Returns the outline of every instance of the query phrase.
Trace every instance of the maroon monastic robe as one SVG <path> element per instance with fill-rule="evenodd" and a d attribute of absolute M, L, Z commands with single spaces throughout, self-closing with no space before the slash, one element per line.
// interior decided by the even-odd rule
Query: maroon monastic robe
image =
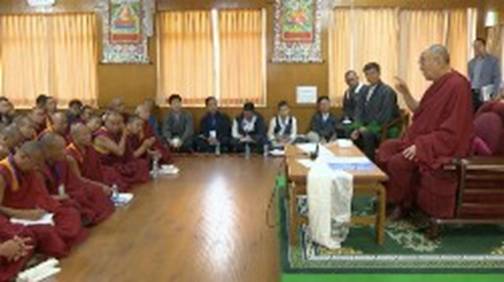
<path fill-rule="evenodd" d="M 17 236 L 21 238 L 28 238 L 32 239 L 27 244 L 31 246 L 36 246 L 36 240 L 34 235 L 29 229 L 24 227 L 20 225 L 10 223 L 8 218 L 0 214 L 0 244 L 13 238 Z M 0 282 L 9 281 L 15 278 L 17 274 L 21 271 L 33 254 L 33 249 L 27 255 L 14 262 L 10 262 L 5 258 L 0 257 Z"/>
<path fill-rule="evenodd" d="M 482 114 L 488 112 L 493 112 L 498 114 L 502 119 L 504 122 L 504 100 L 501 100 L 497 101 L 493 101 L 485 103 L 482 105 L 476 114 L 476 118 L 477 117 Z"/>
<path fill-rule="evenodd" d="M 59 161 L 53 165 L 46 165 L 43 171 L 46 181 L 46 186 L 49 190 L 49 194 L 56 195 L 59 193 L 58 188 L 60 185 L 64 185 L 65 191 L 72 201 L 67 201 L 68 205 L 73 205 L 81 214 L 83 221 L 91 225 L 95 225 L 103 221 L 111 215 L 114 210 L 114 206 L 110 198 L 108 197 L 100 186 L 92 183 L 83 181 L 70 167 L 68 160 Z"/>
<path fill-rule="evenodd" d="M 42 176 L 38 171 L 24 172 L 17 169 L 11 155 L 8 159 L 4 160 L 0 163 L 0 174 L 3 178 L 6 184 L 3 202 L 2 205 L 10 208 L 19 209 L 33 209 L 40 208 L 49 212 L 54 213 L 55 226 L 47 225 L 39 225 L 27 227 L 35 235 L 37 243 L 37 252 L 41 253 L 48 256 L 61 257 L 67 256 L 71 248 L 84 240 L 89 232 L 81 227 L 81 218 L 79 212 L 73 207 L 57 201 L 50 196 L 46 187 Z"/>
<path fill-rule="evenodd" d="M 443 170 L 443 165 L 449 163 L 455 158 L 467 156 L 470 151 L 473 132 L 473 122 L 472 105 L 470 85 L 466 78 L 454 71 L 434 82 L 425 93 L 413 117 L 412 124 L 401 139 L 386 141 L 380 146 L 377 156 L 377 164 L 389 175 L 389 180 L 386 184 L 388 201 L 406 208 L 417 206 L 431 217 L 448 218 L 454 216 L 457 181 L 454 174 Z M 403 157 L 402 152 L 412 144 L 416 145 L 416 157 L 413 162 Z"/>
<path fill-rule="evenodd" d="M 127 152 L 122 156 L 118 156 L 95 146 L 96 150 L 98 153 L 105 181 L 105 183 L 108 183 L 116 178 L 117 172 L 121 177 L 121 183 L 125 183 L 120 187 L 120 183 L 116 183 L 121 191 L 126 191 L 134 185 L 148 182 L 150 178 L 149 171 L 149 164 L 147 160 L 143 159 L 133 158 Z M 101 136 L 109 139 L 116 143 L 119 143 L 121 137 L 113 134 L 103 127 L 95 133 L 95 138 Z"/>
<path fill-rule="evenodd" d="M 160 162 L 163 163 L 168 164 L 173 163 L 173 160 L 169 148 L 165 145 L 163 143 L 158 136 L 156 136 L 150 124 L 146 121 L 144 123 L 142 136 L 140 137 L 140 141 L 144 142 L 143 141 L 143 140 L 148 138 L 155 137 L 156 141 L 153 146 L 153 149 L 158 150 L 161 154 L 161 158 Z"/>

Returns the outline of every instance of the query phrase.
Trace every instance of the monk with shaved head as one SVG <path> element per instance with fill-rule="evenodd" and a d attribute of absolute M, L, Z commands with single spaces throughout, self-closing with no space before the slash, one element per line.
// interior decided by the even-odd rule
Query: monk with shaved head
<path fill-rule="evenodd" d="M 39 219 L 46 213 L 53 213 L 54 225 L 39 225 L 29 226 L 28 229 L 34 233 L 37 240 L 37 252 L 50 256 L 65 257 L 73 246 L 83 241 L 87 235 L 87 231 L 81 227 L 81 218 L 79 212 L 73 207 L 59 202 L 49 195 L 45 182 L 38 170 L 42 156 L 42 152 L 38 141 L 27 141 L 15 153 L 0 161 L 0 213 L 10 217 L 33 220 Z"/>
<path fill-rule="evenodd" d="M 45 167 L 43 171 L 49 191 L 52 195 L 67 196 L 77 203 L 76 207 L 80 212 L 84 222 L 90 225 L 95 225 L 104 220 L 111 215 L 114 209 L 113 204 L 109 197 L 110 189 L 105 185 L 86 178 L 81 175 L 78 165 L 74 159 L 67 156 L 65 149 L 66 148 L 65 141 L 62 137 L 54 133 L 46 133 L 40 141 L 45 159 Z"/>
<path fill-rule="evenodd" d="M 443 170 L 443 165 L 451 163 L 453 159 L 467 156 L 470 150 L 471 138 L 473 134 L 473 115 L 470 83 L 465 77 L 451 68 L 449 52 L 443 45 L 433 45 L 422 53 L 420 57 L 420 68 L 425 79 L 433 82 L 419 101 L 415 99 L 404 81 L 398 78 L 397 89 L 402 95 L 407 105 L 413 113 L 412 124 L 406 131 L 402 138 L 385 142 L 380 146 L 377 157 L 378 164 L 389 175 L 389 180 L 386 184 L 388 203 L 395 205 L 392 215 L 393 220 L 407 215 L 412 208 L 416 207 L 429 216 L 437 218 L 449 218 L 454 216 L 457 184 L 457 180 L 454 175 Z"/>
<path fill-rule="evenodd" d="M 45 134 L 50 133 L 54 133 L 59 135 L 64 138 L 65 142 L 69 144 L 69 130 L 68 119 L 67 115 L 63 112 L 57 112 L 51 115 L 51 123 L 39 136 L 39 138 L 42 138 Z"/>
<path fill-rule="evenodd" d="M 118 172 L 121 176 L 120 183 L 113 183 L 118 185 L 120 190 L 128 190 L 133 185 L 147 182 L 149 179 L 149 164 L 147 160 L 135 158 L 127 148 L 128 130 L 124 124 L 123 117 L 120 113 L 111 111 L 106 114 L 105 119 L 104 126 L 95 133 L 94 146 L 99 155 L 100 162 L 102 166 L 105 183 L 109 183 L 116 180 L 115 178 Z"/>

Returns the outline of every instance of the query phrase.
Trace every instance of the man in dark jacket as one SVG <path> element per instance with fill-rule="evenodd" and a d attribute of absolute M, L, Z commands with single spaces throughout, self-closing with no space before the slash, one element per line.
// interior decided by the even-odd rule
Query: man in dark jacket
<path fill-rule="evenodd" d="M 379 144 L 379 140 L 383 126 L 390 122 L 399 116 L 399 108 L 397 102 L 397 96 L 395 92 L 392 88 L 381 81 L 380 74 L 380 66 L 373 62 L 365 65 L 364 72 L 369 83 L 370 84 L 368 90 L 359 102 L 356 112 L 355 121 L 352 125 L 353 131 L 350 137 L 355 143 L 366 155 L 369 159 L 374 160 L 374 153 Z M 387 134 L 391 137 L 397 137 L 398 133 L 393 130 Z"/>
<path fill-rule="evenodd" d="M 218 100 L 214 97 L 208 97 L 205 101 L 207 112 L 200 122 L 200 133 L 196 141 L 196 147 L 199 152 L 215 152 L 217 146 L 219 146 L 221 152 L 227 152 L 230 150 L 231 136 L 231 122 L 227 115 L 220 112 L 218 108 Z"/>
<path fill-rule="evenodd" d="M 333 141 L 337 138 L 337 129 L 339 126 L 339 121 L 337 117 L 330 112 L 330 101 L 327 96 L 323 96 L 318 98 L 317 104 L 318 108 L 318 112 L 313 116 L 310 125 L 310 131 L 307 136 L 310 142 L 320 142 L 325 143 Z"/>

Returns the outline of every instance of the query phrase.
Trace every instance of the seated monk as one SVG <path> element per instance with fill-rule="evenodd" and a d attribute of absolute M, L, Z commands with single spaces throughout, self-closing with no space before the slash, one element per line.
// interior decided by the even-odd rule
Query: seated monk
<path fill-rule="evenodd" d="M 125 122 L 127 122 L 130 115 L 127 111 L 126 108 L 126 106 L 122 97 L 116 97 L 112 99 L 113 100 L 109 103 L 108 110 L 108 111 L 120 113 L 122 115 L 124 123 Z"/>
<path fill-rule="evenodd" d="M 402 138 L 385 142 L 380 146 L 377 156 L 378 165 L 388 174 L 389 179 L 386 185 L 388 202 L 396 206 L 392 214 L 392 219 L 397 219 L 407 215 L 409 210 L 416 207 L 431 217 L 440 218 L 449 218 L 454 216 L 457 184 L 457 178 L 451 173 L 443 170 L 443 165 L 448 164 L 455 158 L 465 157 L 470 153 L 473 130 L 473 115 L 470 84 L 466 78 L 451 68 L 449 54 L 445 47 L 440 45 L 434 45 L 422 53 L 420 60 L 420 68 L 426 79 L 433 82 L 419 102 L 414 99 L 404 81 L 398 78 L 397 90 L 403 95 L 408 106 L 414 114 L 411 125 L 406 131 Z"/>
<path fill-rule="evenodd" d="M 25 143 L 12 155 L 0 162 L 0 212 L 9 217 L 33 220 L 39 219 L 47 212 L 54 214 L 54 225 L 36 225 L 27 227 L 35 236 L 37 240 L 37 252 L 48 256 L 61 257 L 67 256 L 71 248 L 84 240 L 89 232 L 81 227 L 81 218 L 79 212 L 74 208 L 59 202 L 50 196 L 45 185 L 44 180 L 41 175 L 37 170 L 37 164 L 41 162 L 40 160 L 42 152 L 37 141 L 30 141 Z"/>
<path fill-rule="evenodd" d="M 36 107 L 32 109 L 28 115 L 29 119 L 31 120 L 36 132 L 37 137 L 41 132 L 45 130 L 47 125 L 46 122 L 46 113 L 45 108 L 41 107 Z"/>
<path fill-rule="evenodd" d="M 0 281 L 10 281 L 15 278 L 17 274 L 21 271 L 28 261 L 32 256 L 34 247 L 36 243 L 36 240 L 33 234 L 26 228 L 20 225 L 10 223 L 9 219 L 0 214 Z"/>
<path fill-rule="evenodd" d="M 102 119 L 100 116 L 96 115 L 91 115 L 87 120 L 85 124 L 91 131 L 91 132 L 93 135 L 102 127 L 103 123 Z"/>
<path fill-rule="evenodd" d="M 92 181 L 105 184 L 109 186 L 115 184 L 121 186 L 122 177 L 118 172 L 114 171 L 109 172 L 117 174 L 110 183 L 106 182 L 103 175 L 98 153 L 96 151 L 92 145 L 92 137 L 91 130 L 85 125 L 77 123 L 77 124 L 72 125 L 70 133 L 73 142 L 67 146 L 66 151 L 68 157 L 73 159 L 77 165 L 81 176 Z"/>
<path fill-rule="evenodd" d="M 127 129 L 128 133 L 126 149 L 127 153 L 130 157 L 144 159 L 148 160 L 150 163 L 150 160 L 155 158 L 160 159 L 162 154 L 153 147 L 157 139 L 153 136 L 148 138 L 144 138 L 143 134 L 143 130 L 144 122 L 140 117 L 136 116 L 130 116 L 127 125 Z"/>
<path fill-rule="evenodd" d="M 138 116 L 143 121 L 142 130 L 140 137 L 141 141 L 147 139 L 154 138 L 155 140 L 154 145 L 153 143 L 153 148 L 161 154 L 161 163 L 173 163 L 169 147 L 165 146 L 159 136 L 155 132 L 149 120 L 151 116 L 150 107 L 146 104 L 142 104 L 137 107 L 135 112 Z"/>
<path fill-rule="evenodd" d="M 476 114 L 476 117 L 484 113 L 489 112 L 494 112 L 498 114 L 502 119 L 504 122 L 504 91 L 503 94 L 498 99 L 483 104 L 480 108 Z"/>
<path fill-rule="evenodd" d="M 76 207 L 80 212 L 84 223 L 91 225 L 95 225 L 101 222 L 110 216 L 114 210 L 114 206 L 109 196 L 111 193 L 110 187 L 83 177 L 80 173 L 78 165 L 74 159 L 66 156 L 65 147 L 65 140 L 57 134 L 51 133 L 46 133 L 40 141 L 41 146 L 44 153 L 46 167 L 43 171 L 46 178 L 47 187 L 51 195 L 67 196 L 77 203 Z"/>
<path fill-rule="evenodd" d="M 2 130 L 0 134 L 1 139 L 0 142 L 4 147 L 4 151 L 1 156 L 1 157 L 5 158 L 6 156 L 5 154 L 13 153 L 17 147 L 21 144 L 22 144 L 24 138 L 18 127 L 14 124 L 11 124 Z"/>
<path fill-rule="evenodd" d="M 68 119 L 67 115 L 63 112 L 57 112 L 50 116 L 52 121 L 51 124 L 39 135 L 39 139 L 42 138 L 45 134 L 50 133 L 54 133 L 59 135 L 64 138 L 66 144 L 70 144 L 70 138 L 68 132 Z"/>
<path fill-rule="evenodd" d="M 143 183 L 149 181 L 149 164 L 147 160 L 141 159 L 136 159 L 129 155 L 127 149 L 127 144 L 128 130 L 125 128 L 122 115 L 116 112 L 109 112 L 105 117 L 105 125 L 95 133 L 94 146 L 99 155 L 100 162 L 102 167 L 105 183 L 110 183 L 116 175 L 117 171 L 121 176 L 123 186 L 119 186 L 119 183 L 116 183 L 121 191 L 126 191 L 133 185 Z"/>
<path fill-rule="evenodd" d="M 18 128 L 23 137 L 23 142 L 35 139 L 36 135 L 36 133 L 34 125 L 28 116 L 21 115 L 23 116 L 19 116 L 14 119 L 14 123 Z"/>

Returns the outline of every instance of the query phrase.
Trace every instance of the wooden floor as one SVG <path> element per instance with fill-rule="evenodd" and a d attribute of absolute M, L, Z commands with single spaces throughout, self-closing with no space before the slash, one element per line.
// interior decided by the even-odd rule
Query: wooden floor
<path fill-rule="evenodd" d="M 181 174 L 173 178 L 164 177 L 134 190 L 135 196 L 134 202 L 130 206 L 118 209 L 112 217 L 97 227 L 93 228 L 89 239 L 82 245 L 73 251 L 69 258 L 62 260 L 63 272 L 57 277 L 57 281 L 122 281 L 177 281 L 206 282 L 245 281 L 266 282 L 279 280 L 279 265 L 277 236 L 275 230 L 267 227 L 265 220 L 265 213 L 280 161 L 258 157 L 249 160 L 239 157 L 211 157 L 195 157 L 178 159 L 176 164 L 181 168 Z"/>

